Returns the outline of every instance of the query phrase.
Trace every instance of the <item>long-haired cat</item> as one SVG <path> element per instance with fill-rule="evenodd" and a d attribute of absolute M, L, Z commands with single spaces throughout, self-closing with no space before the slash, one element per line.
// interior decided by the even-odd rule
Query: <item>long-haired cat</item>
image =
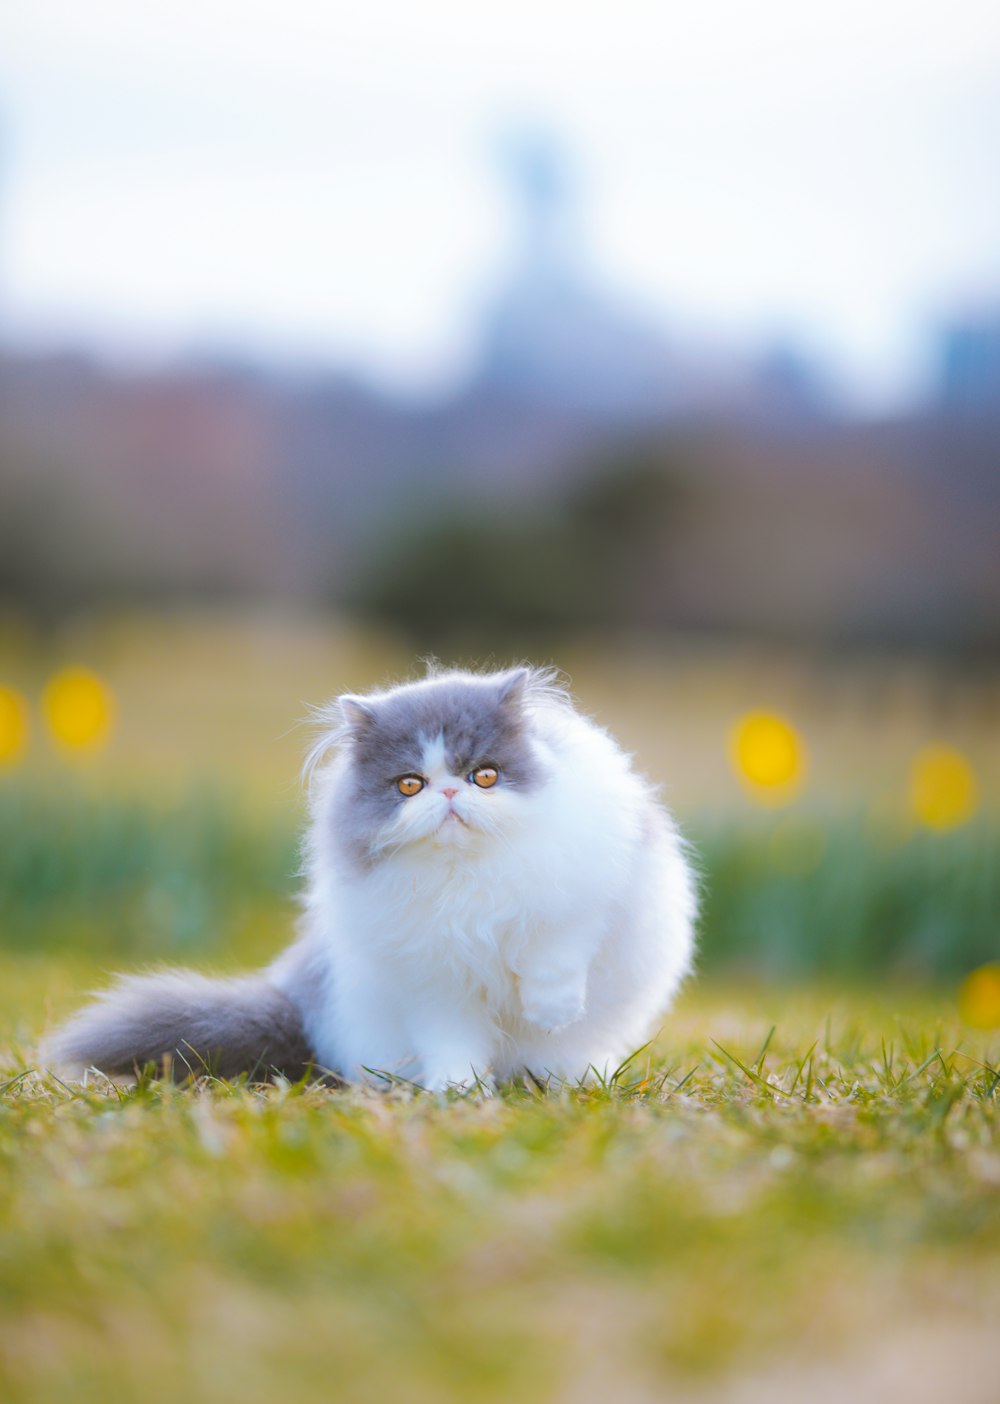
<path fill-rule="evenodd" d="M 120 1073 L 169 1059 L 175 1070 L 301 1074 L 311 1065 L 349 1080 L 382 1080 L 391 1073 L 436 1090 L 530 1073 L 580 1079 L 613 1067 L 649 1036 L 691 964 L 696 901 L 691 871 L 671 818 L 610 736 L 576 710 L 549 671 L 522 668 L 498 673 L 442 672 L 379 693 L 342 697 L 321 714 L 322 734 L 311 754 L 311 818 L 306 845 L 308 883 L 300 938 L 260 975 L 220 981 L 181 971 L 124 978 L 56 1032 L 45 1051 L 53 1062 Z"/>

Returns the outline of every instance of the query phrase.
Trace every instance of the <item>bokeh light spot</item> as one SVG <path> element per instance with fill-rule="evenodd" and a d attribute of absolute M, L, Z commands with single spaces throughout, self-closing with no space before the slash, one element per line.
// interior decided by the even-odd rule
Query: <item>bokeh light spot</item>
<path fill-rule="evenodd" d="M 95 673 L 83 668 L 70 668 L 61 671 L 51 678 L 44 691 L 42 703 L 44 716 L 54 738 L 62 746 L 72 750 L 86 751 L 99 749 L 108 740 L 114 724 L 115 706 L 113 695 L 107 686 Z"/>
<path fill-rule="evenodd" d="M 958 1004 L 960 1015 L 965 1023 L 977 1029 L 992 1029 L 1000 1026 L 1000 964 L 987 964 L 971 972 L 963 981 L 959 991 Z"/>
<path fill-rule="evenodd" d="M 0 685 L 0 765 L 13 765 L 19 761 L 27 747 L 29 727 L 27 702 L 23 696 L 13 688 Z"/>
<path fill-rule="evenodd" d="M 761 711 L 746 714 L 737 721 L 730 734 L 729 754 L 734 770 L 758 798 L 767 803 L 782 803 L 801 786 L 806 768 L 805 748 L 795 728 L 784 718 L 776 714 Z"/>
<path fill-rule="evenodd" d="M 945 830 L 964 823 L 975 813 L 978 803 L 978 788 L 973 770 L 965 756 L 955 748 L 944 745 L 932 745 L 924 748 L 914 757 L 910 777 L 910 799 L 913 811 L 923 824 L 934 829 Z"/>

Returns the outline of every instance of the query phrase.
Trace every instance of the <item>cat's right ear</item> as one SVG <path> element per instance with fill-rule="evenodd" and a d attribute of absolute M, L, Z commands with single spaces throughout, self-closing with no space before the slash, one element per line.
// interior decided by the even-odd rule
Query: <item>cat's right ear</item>
<path fill-rule="evenodd" d="M 374 707 L 363 699 L 348 694 L 312 711 L 312 720 L 318 732 L 316 739 L 308 751 L 303 764 L 303 778 L 310 783 L 314 773 L 332 750 L 345 742 L 359 740 L 371 729 L 375 719 Z"/>
<path fill-rule="evenodd" d="M 371 705 L 362 699 L 352 695 L 344 695 L 339 698 L 337 704 L 345 732 L 352 740 L 360 740 L 371 730 L 375 722 L 375 710 Z"/>

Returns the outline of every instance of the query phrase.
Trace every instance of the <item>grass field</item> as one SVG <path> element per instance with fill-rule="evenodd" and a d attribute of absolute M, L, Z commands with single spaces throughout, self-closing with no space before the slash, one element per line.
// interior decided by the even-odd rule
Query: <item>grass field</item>
<path fill-rule="evenodd" d="M 698 850 L 705 890 L 700 969 L 654 1043 L 603 1087 L 514 1086 L 493 1097 L 436 1098 L 399 1085 L 380 1094 L 309 1087 L 64 1085 L 38 1067 L 37 1038 L 112 971 L 163 959 L 228 970 L 262 963 L 290 937 L 303 798 L 296 777 L 305 703 L 406 670 L 407 662 L 321 627 L 134 619 L 43 644 L 0 634 L 7 681 L 35 700 L 56 663 L 83 660 L 108 679 L 117 703 L 117 727 L 101 755 L 60 755 L 33 712 L 26 759 L 0 778 L 0 1393 L 3 1404 L 198 1404 L 394 1400 L 415 1404 L 619 1404 L 815 1403 L 995 1404 L 1000 1395 L 1000 1029 L 974 1031 L 958 1017 L 961 977 L 1000 954 L 999 771 L 995 682 L 938 693 L 917 670 L 817 671 L 759 656 L 567 657 L 580 697 L 664 784 Z M 809 774 L 794 804 L 771 810 L 747 794 L 726 762 L 725 730 L 739 710 L 760 705 L 787 713 L 809 746 Z M 969 755 L 981 790 L 978 813 L 944 831 L 919 826 L 905 808 L 908 767 L 916 748 L 941 738 Z"/>
<path fill-rule="evenodd" d="M 5 1056 L 0 1117 L 0 1396 L 10 1404 L 73 1401 L 320 1401 L 651 1400 L 878 1399 L 993 1401 L 1000 1372 L 1000 1040 L 961 1029 L 950 1000 L 926 994 L 706 986 L 689 989 L 660 1037 L 604 1088 L 512 1087 L 499 1096 L 440 1099 L 399 1087 L 384 1094 L 205 1083 L 192 1090 L 65 1086 L 32 1068 L 30 1044 Z M 61 1011 L 83 966 L 21 957 L 4 963 L 2 1023 L 35 1026 L 47 1004 Z"/>

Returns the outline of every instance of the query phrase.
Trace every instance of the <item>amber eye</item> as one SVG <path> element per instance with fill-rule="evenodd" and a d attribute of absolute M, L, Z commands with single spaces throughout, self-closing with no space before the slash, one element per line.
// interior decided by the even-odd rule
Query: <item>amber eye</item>
<path fill-rule="evenodd" d="M 425 782 L 421 777 L 414 775 L 407 775 L 399 778 L 396 782 L 396 787 L 401 794 L 406 797 L 410 797 L 416 794 L 424 788 Z"/>
<path fill-rule="evenodd" d="M 496 767 L 487 765 L 478 768 L 470 774 L 469 779 L 477 786 L 484 789 L 490 788 L 496 784 L 499 777 L 499 773 Z"/>

